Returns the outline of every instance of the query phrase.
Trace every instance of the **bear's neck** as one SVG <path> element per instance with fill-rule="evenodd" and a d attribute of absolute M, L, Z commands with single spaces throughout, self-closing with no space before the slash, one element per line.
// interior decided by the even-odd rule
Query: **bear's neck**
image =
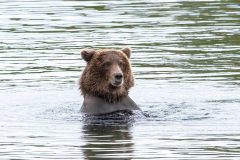
<path fill-rule="evenodd" d="M 92 93 L 91 91 L 86 91 L 88 92 L 84 92 L 88 94 L 83 94 L 84 97 L 90 96 L 95 97 L 101 98 L 103 100 L 109 103 L 115 103 L 119 102 L 123 99 L 128 96 L 128 91 L 120 93 L 114 93 L 116 94 L 105 92 L 100 93 L 96 92 Z"/>
<path fill-rule="evenodd" d="M 82 112 L 86 114 L 97 115 L 109 113 L 117 111 L 128 110 L 130 111 L 135 110 L 140 110 L 140 109 L 136 104 L 128 95 L 123 97 L 121 100 L 114 103 L 110 103 L 101 98 L 101 97 L 89 95 L 85 95 L 84 97 L 84 101 L 82 106 L 81 111 Z"/>

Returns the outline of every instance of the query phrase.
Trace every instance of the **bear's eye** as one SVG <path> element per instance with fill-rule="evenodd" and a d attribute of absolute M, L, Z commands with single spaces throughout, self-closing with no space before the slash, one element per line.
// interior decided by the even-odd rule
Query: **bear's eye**
<path fill-rule="evenodd" d="M 123 67 L 124 63 L 123 61 L 119 61 L 118 63 L 121 67 L 122 65 Z"/>

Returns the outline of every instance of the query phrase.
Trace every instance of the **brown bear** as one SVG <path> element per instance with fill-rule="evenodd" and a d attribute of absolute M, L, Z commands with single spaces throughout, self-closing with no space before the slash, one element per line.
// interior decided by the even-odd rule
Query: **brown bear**
<path fill-rule="evenodd" d="M 117 111 L 126 110 L 140 110 L 133 100 L 128 96 L 129 89 L 134 86 L 134 79 L 129 59 L 131 54 L 131 48 L 125 48 L 120 50 L 112 49 L 100 49 L 102 50 L 85 49 L 81 51 L 81 55 L 83 59 L 87 62 L 87 64 L 81 76 L 79 83 L 81 92 L 84 98 L 84 101 L 82 106 L 81 111 L 86 114 L 90 114 L 94 115 L 105 114 Z"/>

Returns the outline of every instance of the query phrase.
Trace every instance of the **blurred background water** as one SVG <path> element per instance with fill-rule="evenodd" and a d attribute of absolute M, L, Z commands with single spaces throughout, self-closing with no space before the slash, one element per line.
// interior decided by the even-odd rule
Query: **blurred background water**
<path fill-rule="evenodd" d="M 239 159 L 240 155 L 240 29 L 240 3 L 236 0 L 196 0 L 192 1 L 182 0 L 145 1 L 141 0 L 123 1 L 109 0 L 102 1 L 96 0 L 40 0 L 0 0 L 0 159 L 137 159 L 223 159 Z M 131 47 L 133 51 L 131 59 L 137 85 L 130 91 L 130 95 L 149 117 L 136 119 L 134 123 L 105 125 L 94 125 L 83 122 L 79 110 L 83 100 L 78 90 L 77 81 L 85 65 L 84 61 L 80 57 L 80 50 L 85 47 L 98 48 L 121 48 L 126 46 Z"/>

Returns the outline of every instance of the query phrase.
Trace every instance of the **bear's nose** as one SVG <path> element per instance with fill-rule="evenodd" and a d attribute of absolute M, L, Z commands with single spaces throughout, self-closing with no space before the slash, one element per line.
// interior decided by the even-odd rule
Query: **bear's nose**
<path fill-rule="evenodd" d="M 118 80 L 122 80 L 123 76 L 121 73 L 117 73 L 116 75 L 115 73 L 115 79 Z"/>

